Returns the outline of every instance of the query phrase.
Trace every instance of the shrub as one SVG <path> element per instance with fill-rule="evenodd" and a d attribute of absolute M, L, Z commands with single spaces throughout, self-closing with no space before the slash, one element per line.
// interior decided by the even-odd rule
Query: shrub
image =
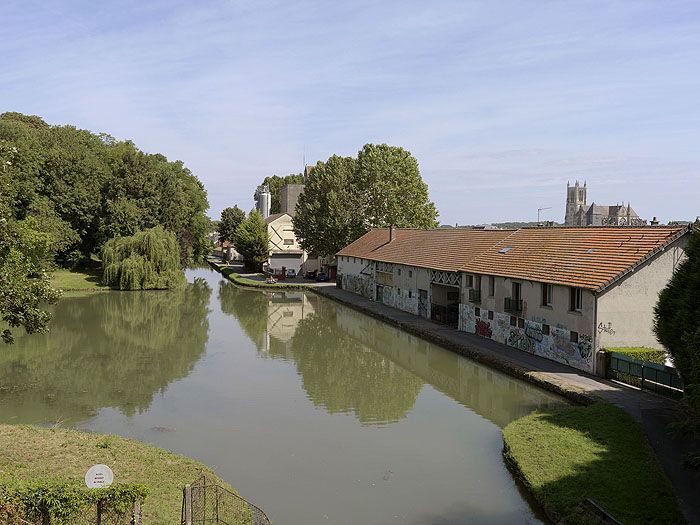
<path fill-rule="evenodd" d="M 81 516 L 93 514 L 99 503 L 106 512 L 120 516 L 125 516 L 131 511 L 134 501 L 143 502 L 148 494 L 148 487 L 140 484 L 118 484 L 102 489 L 88 489 L 77 482 L 70 482 L 61 480 L 39 479 L 28 482 L 11 480 L 0 481 L 0 522 L 10 524 L 32 522 L 65 525 L 76 523 Z"/>
<path fill-rule="evenodd" d="M 178 287 L 185 283 L 184 274 L 180 266 L 180 257 L 179 246 L 175 235 L 159 226 L 154 228 L 137 233 L 133 236 L 113 238 L 104 245 L 102 252 L 103 282 L 113 288 L 125 290 L 166 289 Z"/>
<path fill-rule="evenodd" d="M 643 361 L 664 365 L 666 363 L 667 353 L 663 350 L 644 347 L 615 347 L 603 349 L 607 354 L 613 352 L 625 355 L 629 357 Z"/>

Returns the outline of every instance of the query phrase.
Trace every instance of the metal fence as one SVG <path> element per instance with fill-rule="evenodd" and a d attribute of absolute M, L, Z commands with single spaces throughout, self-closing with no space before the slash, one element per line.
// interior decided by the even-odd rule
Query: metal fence
<path fill-rule="evenodd" d="M 181 525 L 201 525 L 210 524 L 233 525 L 270 525 L 270 520 L 262 510 L 228 489 L 220 485 L 212 478 L 203 474 L 191 484 L 185 486 L 183 490 L 182 515 Z"/>
<path fill-rule="evenodd" d="M 677 371 L 673 368 L 667 366 L 636 359 L 627 355 L 614 352 L 611 352 L 608 357 L 607 374 L 608 378 L 617 380 L 645 390 L 650 390 L 663 395 L 674 398 L 679 398 L 683 396 L 683 384 Z"/>

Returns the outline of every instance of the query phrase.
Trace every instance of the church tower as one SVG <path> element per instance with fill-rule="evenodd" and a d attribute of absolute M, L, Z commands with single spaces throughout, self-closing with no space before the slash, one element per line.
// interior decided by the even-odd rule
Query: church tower
<path fill-rule="evenodd" d="M 567 181 L 567 197 L 565 219 L 565 226 L 572 226 L 583 225 L 578 223 L 576 216 L 577 212 L 583 207 L 585 211 L 586 201 L 586 190 L 587 192 L 586 181 L 581 188 L 577 179 L 573 188 Z"/>

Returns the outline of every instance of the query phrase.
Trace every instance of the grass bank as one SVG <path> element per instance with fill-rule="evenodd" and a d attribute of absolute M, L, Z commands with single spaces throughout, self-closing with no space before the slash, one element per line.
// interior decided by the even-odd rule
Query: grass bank
<path fill-rule="evenodd" d="M 223 266 L 211 261 L 208 261 L 212 266 L 235 284 L 246 287 L 281 290 L 300 290 L 310 288 L 310 285 L 298 283 L 293 284 L 281 282 L 278 282 L 274 284 L 269 284 L 264 281 L 261 281 L 248 278 L 236 272 L 234 268 Z M 265 274 L 253 274 L 263 278 Z"/>
<path fill-rule="evenodd" d="M 100 268 L 90 268 L 75 271 L 64 269 L 59 269 L 53 272 L 51 276 L 51 283 L 54 288 L 60 289 L 66 291 L 110 291 L 109 287 L 101 283 L 102 276 Z"/>
<path fill-rule="evenodd" d="M 64 429 L 49 429 L 20 425 L 0 425 L 0 478 L 9 476 L 21 480 L 37 478 L 57 478 L 82 482 L 86 471 L 93 464 L 104 463 L 112 468 L 116 482 L 145 484 L 151 489 L 142 509 L 145 525 L 169 525 L 180 522 L 182 491 L 184 484 L 193 482 L 201 471 L 214 475 L 208 467 L 193 460 L 144 443 L 115 436 L 108 436 Z M 229 489 L 229 485 L 217 478 L 218 482 Z"/>
<path fill-rule="evenodd" d="M 572 524 L 601 523 L 592 507 L 584 502 L 588 499 L 593 500 L 615 518 L 625 524 L 658 523 L 673 524 L 686 522 L 679 510 L 672 487 L 658 463 L 639 425 L 625 411 L 606 403 L 599 403 L 586 407 L 580 406 L 545 412 L 537 412 L 511 422 L 503 431 L 505 445 L 504 456 L 554 522 Z"/>

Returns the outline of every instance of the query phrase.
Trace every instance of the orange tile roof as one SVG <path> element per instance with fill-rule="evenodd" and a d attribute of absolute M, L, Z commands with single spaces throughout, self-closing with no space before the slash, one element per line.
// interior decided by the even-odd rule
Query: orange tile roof
<path fill-rule="evenodd" d="M 462 271 L 495 275 L 585 288 L 599 291 L 627 270 L 640 263 L 661 248 L 687 231 L 688 227 L 556 227 L 552 228 L 521 228 L 497 244 L 485 250 L 463 267 Z"/>
<path fill-rule="evenodd" d="M 461 271 L 573 286 L 600 291 L 621 275 L 688 231 L 688 227 L 588 227 L 525 228 L 514 230 L 485 230 L 451 229 L 419 230 L 397 229 L 395 240 L 389 244 L 389 229 L 374 229 L 339 252 L 338 256 L 351 256 L 392 263 L 409 265 L 447 271 Z"/>
<path fill-rule="evenodd" d="M 394 242 L 389 243 L 389 229 L 372 230 L 337 253 L 338 256 L 350 256 L 379 261 L 447 271 L 457 271 L 479 253 L 508 236 L 514 230 L 493 230 L 449 229 L 445 228 L 429 230 L 409 229 L 396 229 Z"/>

